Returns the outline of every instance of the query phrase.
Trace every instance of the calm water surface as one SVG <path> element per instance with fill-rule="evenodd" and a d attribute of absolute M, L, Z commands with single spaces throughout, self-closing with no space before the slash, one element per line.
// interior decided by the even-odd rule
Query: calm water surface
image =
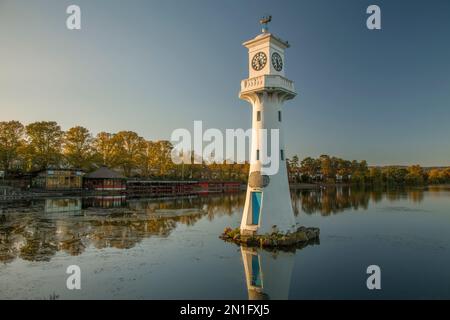
<path fill-rule="evenodd" d="M 136 200 L 119 197 L 76 199 L 51 199 L 19 203 L 0 204 L 0 299 L 18 298 L 37 299 L 105 299 L 109 298 L 166 299 L 271 299 L 362 298 L 366 299 L 389 298 L 450 298 L 450 187 L 431 188 L 377 192 L 337 189 L 293 191 L 292 195 L 297 221 L 302 225 L 319 227 L 321 231 L 320 243 L 292 252 L 271 252 L 250 250 L 222 242 L 218 237 L 225 227 L 239 225 L 244 202 L 244 194 L 238 194 L 165 200 Z M 366 286 L 366 267 L 373 264 L 380 266 L 382 275 L 381 291 L 369 291 Z M 77 264 L 81 269 L 81 290 L 70 291 L 66 287 L 66 267 Z"/>

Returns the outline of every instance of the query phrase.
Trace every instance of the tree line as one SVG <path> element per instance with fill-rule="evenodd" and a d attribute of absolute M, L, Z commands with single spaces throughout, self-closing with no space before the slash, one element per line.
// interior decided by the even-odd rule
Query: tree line
<path fill-rule="evenodd" d="M 418 165 L 414 165 L 407 167 L 394 166 L 378 167 L 369 167 L 367 161 L 363 160 L 359 162 L 355 160 L 351 161 L 328 155 L 322 155 L 318 158 L 314 158 L 308 157 L 300 161 L 297 155 L 288 161 L 290 180 L 295 183 L 311 183 L 315 182 L 328 183 L 335 183 L 339 182 L 363 185 L 412 185 L 439 184 L 450 183 L 450 167 L 442 168 L 425 169 Z"/>
<path fill-rule="evenodd" d="M 121 171 L 126 177 L 144 177 L 160 179 L 211 180 L 228 180 L 247 181 L 249 164 L 228 164 L 224 163 L 214 164 L 205 163 L 197 164 L 173 164 L 171 157 L 173 146 L 169 141 L 149 141 L 132 131 L 122 131 L 115 133 L 100 132 L 95 136 L 87 129 L 81 126 L 76 126 L 64 132 L 56 122 L 50 121 L 35 122 L 25 126 L 18 121 L 0 122 L 0 170 L 11 176 L 53 168 L 75 168 L 89 172 L 101 166 L 105 166 Z M 425 169 L 418 165 L 407 167 L 390 166 L 386 167 L 369 167 L 366 161 L 351 161 L 328 155 L 322 155 L 317 158 L 308 157 L 300 161 L 298 155 L 287 160 L 290 181 L 296 183 L 310 183 L 314 182 L 329 183 L 339 182 L 366 185 L 438 184 L 450 183 L 450 168 Z"/>
<path fill-rule="evenodd" d="M 25 126 L 17 120 L 7 122 L 0 122 L 0 170 L 4 171 L 7 176 L 19 175 L 51 168 L 75 168 L 89 172 L 101 166 L 105 166 L 118 170 L 128 177 L 147 177 L 160 179 L 227 180 L 239 180 L 243 181 L 247 180 L 249 164 L 185 164 L 177 165 L 172 162 L 171 155 L 173 147 L 169 141 L 149 141 L 132 131 L 122 131 L 115 133 L 100 132 L 95 136 L 87 129 L 81 126 L 76 126 L 64 132 L 56 122 L 50 121 L 35 122 Z"/>

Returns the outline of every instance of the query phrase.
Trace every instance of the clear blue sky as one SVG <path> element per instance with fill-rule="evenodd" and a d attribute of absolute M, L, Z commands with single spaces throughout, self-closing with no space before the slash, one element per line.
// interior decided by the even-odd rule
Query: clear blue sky
<path fill-rule="evenodd" d="M 241 43 L 260 33 L 258 18 L 267 13 L 274 15 L 270 31 L 293 44 L 287 53 L 286 71 L 289 78 L 295 81 L 299 96 L 285 106 L 285 118 L 288 155 L 298 154 L 301 158 L 325 153 L 351 159 L 367 159 L 370 164 L 395 164 L 450 165 L 450 0 L 419 1 L 345 0 L 246 1 L 230 0 L 149 1 L 87 0 L 0 0 L 0 121 L 17 119 L 26 124 L 38 120 L 55 120 L 65 129 L 75 125 L 83 125 L 95 133 L 106 131 L 133 130 L 148 139 L 168 139 L 175 128 L 192 128 L 194 120 L 203 120 L 206 127 L 221 128 L 248 128 L 251 122 L 250 106 L 237 98 L 241 79 L 247 76 L 247 53 Z M 80 5 L 82 10 L 82 31 L 70 31 L 65 28 L 66 7 L 71 4 Z M 366 9 L 369 4 L 378 4 L 382 10 L 382 31 L 370 31 L 365 27 Z"/>

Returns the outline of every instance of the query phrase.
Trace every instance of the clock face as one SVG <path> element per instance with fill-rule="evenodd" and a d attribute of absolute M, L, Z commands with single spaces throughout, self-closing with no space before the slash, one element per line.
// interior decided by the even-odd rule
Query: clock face
<path fill-rule="evenodd" d="M 272 54 L 272 64 L 275 70 L 279 72 L 281 71 L 283 67 L 283 63 L 282 58 L 279 54 L 275 52 L 275 53 Z"/>
<path fill-rule="evenodd" d="M 263 69 L 265 66 L 267 62 L 267 57 L 264 52 L 259 52 L 257 53 L 256 53 L 252 60 L 252 67 L 255 71 L 259 71 Z"/>

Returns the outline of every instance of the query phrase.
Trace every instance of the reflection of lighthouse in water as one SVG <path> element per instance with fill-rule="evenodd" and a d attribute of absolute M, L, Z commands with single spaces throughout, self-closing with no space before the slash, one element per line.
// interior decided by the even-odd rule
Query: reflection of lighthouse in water
<path fill-rule="evenodd" d="M 251 248 L 241 247 L 242 256 L 248 292 L 249 300 L 265 300 L 269 299 L 276 300 L 288 300 L 290 287 L 292 270 L 294 265 L 295 253 L 291 252 L 279 252 L 275 253 Z"/>

